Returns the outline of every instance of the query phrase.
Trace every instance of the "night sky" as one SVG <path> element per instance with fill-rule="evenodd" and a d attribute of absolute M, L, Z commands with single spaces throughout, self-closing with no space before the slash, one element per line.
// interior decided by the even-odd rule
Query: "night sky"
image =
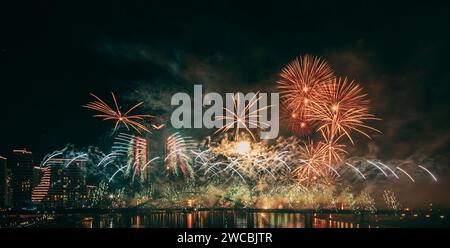
<path fill-rule="evenodd" d="M 109 91 L 116 92 L 121 102 L 128 106 L 140 100 L 145 100 L 147 110 L 159 112 L 155 105 L 165 105 L 144 97 L 155 91 L 192 89 L 193 83 L 203 83 L 205 89 L 222 92 L 253 91 L 271 91 L 281 69 L 295 56 L 309 54 L 324 57 L 339 75 L 348 76 L 364 86 L 371 100 L 372 112 L 383 119 L 374 125 L 384 133 L 374 137 L 373 141 L 363 143 L 364 153 L 373 148 L 381 159 L 402 159 L 415 155 L 434 157 L 448 164 L 449 138 L 449 51 L 449 8 L 445 6 L 380 6 L 372 4 L 320 4 L 264 3 L 191 4 L 171 3 L 166 5 L 145 3 L 121 4 L 108 2 L 96 5 L 45 3 L 15 6 L 2 6 L 0 50 L 0 76 L 1 88 L 0 155 L 8 156 L 12 149 L 25 147 L 33 151 L 38 161 L 47 153 L 71 143 L 80 148 L 92 145 L 103 147 L 102 141 L 112 126 L 91 117 L 93 112 L 80 107 L 91 100 L 90 91 L 110 100 Z"/>

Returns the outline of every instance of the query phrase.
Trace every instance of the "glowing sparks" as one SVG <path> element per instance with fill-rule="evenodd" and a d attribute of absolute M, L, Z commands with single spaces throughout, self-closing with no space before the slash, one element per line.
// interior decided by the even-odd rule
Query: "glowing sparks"
<path fill-rule="evenodd" d="M 107 103 L 95 95 L 91 93 L 91 95 L 97 100 L 82 106 L 83 107 L 100 112 L 101 114 L 94 115 L 94 117 L 101 118 L 104 120 L 114 120 L 115 122 L 114 129 L 117 129 L 121 122 L 129 131 L 130 127 L 140 133 L 143 131 L 149 132 L 146 126 L 142 123 L 146 118 L 150 118 L 155 117 L 150 115 L 130 115 L 131 112 L 144 103 L 142 102 L 138 103 L 132 107 L 124 113 L 122 113 L 119 106 L 114 93 L 111 93 L 115 105 L 115 109 L 111 108 Z"/>
<path fill-rule="evenodd" d="M 270 148 L 260 142 L 254 142 L 246 141 L 244 136 L 242 141 L 230 141 L 226 138 L 222 139 L 219 144 L 213 146 L 206 150 L 199 152 L 194 152 L 196 164 L 200 164 L 199 171 L 202 171 L 205 176 L 210 176 L 219 178 L 226 181 L 231 180 L 235 177 L 244 183 L 253 183 L 268 180 L 277 180 L 283 176 L 286 172 L 291 171 L 285 160 L 288 155 L 287 151 L 278 151 L 278 149 Z"/>
<path fill-rule="evenodd" d="M 246 141 L 242 141 L 238 142 L 235 146 L 236 153 L 237 152 L 243 154 L 245 154 L 249 152 L 251 148 L 250 146 L 250 142 Z"/>
<path fill-rule="evenodd" d="M 419 167 L 425 171 L 432 177 L 435 182 L 437 182 L 438 181 L 436 177 L 426 168 L 420 165 L 417 166 Z"/>
<path fill-rule="evenodd" d="M 302 164 L 293 171 L 299 182 L 302 183 L 308 184 L 312 181 L 316 180 L 318 177 L 322 177 L 326 178 L 325 163 L 326 165 L 326 146 L 322 143 L 315 144 L 311 141 L 308 143 L 304 143 L 304 145 L 300 147 L 300 163 Z"/>

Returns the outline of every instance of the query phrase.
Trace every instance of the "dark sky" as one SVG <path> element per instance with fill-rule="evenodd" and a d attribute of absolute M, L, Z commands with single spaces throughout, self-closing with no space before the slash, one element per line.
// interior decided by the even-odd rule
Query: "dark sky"
<path fill-rule="evenodd" d="M 89 91 L 105 97 L 113 90 L 124 101 L 135 100 L 150 90 L 163 88 L 168 85 L 181 85 L 188 88 L 194 83 L 202 82 L 208 89 L 231 93 L 240 90 L 272 89 L 280 69 L 297 55 L 306 54 L 321 56 L 330 63 L 338 75 L 346 75 L 362 84 L 370 95 L 374 114 L 384 119 L 375 125 L 384 135 L 375 137 L 373 142 L 380 156 L 389 159 L 401 159 L 417 153 L 444 157 L 448 162 L 449 138 L 449 51 L 449 8 L 445 6 L 409 6 L 385 6 L 363 3 L 343 5 L 329 4 L 256 3 L 196 4 L 169 3 L 165 5 L 142 2 L 128 5 L 109 2 L 96 5 L 87 5 L 48 3 L 22 4 L 18 6 L 2 6 L 0 50 L 0 103 L 2 114 L 0 121 L 0 154 L 7 155 L 12 148 L 26 147 L 35 152 L 38 160 L 48 152 L 61 148 L 69 142 L 81 147 L 101 144 L 102 135 L 110 130 L 107 124 L 91 118 L 92 112 L 80 107 L 91 100 Z"/>

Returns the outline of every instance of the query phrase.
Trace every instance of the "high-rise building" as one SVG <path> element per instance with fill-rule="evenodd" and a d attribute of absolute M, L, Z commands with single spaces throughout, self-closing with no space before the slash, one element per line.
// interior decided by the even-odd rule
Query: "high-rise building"
<path fill-rule="evenodd" d="M 7 182 L 8 176 L 7 171 L 7 161 L 5 157 L 0 156 L 0 208 L 4 208 L 6 207 L 7 195 Z"/>
<path fill-rule="evenodd" d="M 43 169 L 43 173 L 40 182 L 33 190 L 32 195 L 33 203 L 45 208 L 83 208 L 88 198 L 87 197 L 86 174 L 85 169 L 86 160 L 80 159 L 72 160 L 74 159 L 52 158 L 47 163 L 48 166 Z"/>
<path fill-rule="evenodd" d="M 33 178 L 33 154 L 29 151 L 25 149 L 21 150 L 13 150 L 11 156 L 8 160 L 8 165 L 11 171 L 12 179 L 11 183 L 12 191 L 12 206 L 15 208 L 20 208 L 32 206 L 31 205 L 32 182 Z"/>

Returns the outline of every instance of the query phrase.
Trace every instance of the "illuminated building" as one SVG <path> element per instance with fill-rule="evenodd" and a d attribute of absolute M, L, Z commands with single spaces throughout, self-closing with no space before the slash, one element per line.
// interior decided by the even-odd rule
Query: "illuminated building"
<path fill-rule="evenodd" d="M 12 207 L 17 208 L 29 207 L 31 204 L 32 181 L 33 177 L 33 153 L 24 149 L 22 150 L 13 150 L 13 152 L 8 160 L 8 165 L 11 171 L 12 177 L 11 188 L 12 186 Z"/>
<path fill-rule="evenodd" d="M 33 188 L 32 195 L 32 202 L 36 204 L 38 204 L 42 202 L 47 195 L 50 185 L 51 168 L 49 167 L 43 167 L 45 168 L 40 168 L 42 171 L 42 176 L 41 176 L 38 184 Z"/>
<path fill-rule="evenodd" d="M 0 156 L 0 208 L 4 208 L 6 206 L 7 190 L 7 176 L 8 178 L 7 171 L 7 161 L 5 157 Z"/>
<path fill-rule="evenodd" d="M 53 158 L 47 162 L 48 166 L 42 169 L 42 176 L 40 181 L 34 189 L 32 195 L 33 203 L 44 208 L 80 208 L 84 207 L 87 197 L 87 192 L 85 172 L 85 166 L 86 160 L 80 159 L 75 160 L 59 158 Z"/>

